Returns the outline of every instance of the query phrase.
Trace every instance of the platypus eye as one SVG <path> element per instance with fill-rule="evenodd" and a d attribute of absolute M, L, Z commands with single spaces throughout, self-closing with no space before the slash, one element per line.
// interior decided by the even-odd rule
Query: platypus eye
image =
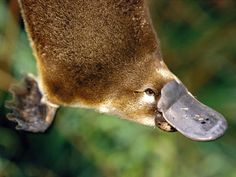
<path fill-rule="evenodd" d="M 154 96 L 155 94 L 155 93 L 151 88 L 147 88 L 144 92 L 149 96 Z"/>

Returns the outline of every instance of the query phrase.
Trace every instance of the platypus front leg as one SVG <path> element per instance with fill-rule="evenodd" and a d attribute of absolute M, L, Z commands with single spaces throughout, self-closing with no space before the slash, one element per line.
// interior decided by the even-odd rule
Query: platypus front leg
<path fill-rule="evenodd" d="M 57 109 L 57 108 L 58 107 L 46 102 L 38 86 L 38 83 L 34 77 L 30 75 L 28 75 L 23 79 L 23 83 L 20 85 L 15 86 L 11 87 L 10 91 L 12 92 L 13 98 L 12 100 L 6 103 L 6 107 L 10 109 L 12 112 L 7 115 L 8 119 L 17 123 L 16 129 L 21 130 L 23 130 L 33 132 L 44 132 L 49 126 L 53 120 Z"/>

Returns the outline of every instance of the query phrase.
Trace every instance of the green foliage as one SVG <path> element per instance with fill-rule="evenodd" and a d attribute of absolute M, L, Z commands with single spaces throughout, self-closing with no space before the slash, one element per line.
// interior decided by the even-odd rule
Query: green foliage
<path fill-rule="evenodd" d="M 236 136 L 236 100 L 236 17 L 235 8 L 236 3 L 232 0 L 208 0 L 202 1 L 186 0 L 166 1 L 168 0 L 151 1 L 150 4 L 154 26 L 158 33 L 162 45 L 163 58 L 174 73 L 176 73 L 201 101 L 223 113 L 228 120 L 229 128 L 225 135 L 221 139 L 211 142 L 194 142 L 177 133 L 166 133 L 159 130 L 147 127 L 89 110 L 69 108 L 61 108 L 53 125 L 45 134 L 34 134 L 15 131 L 12 124 L 6 120 L 5 115 L 7 111 L 3 105 L 5 100 L 10 98 L 7 88 L 14 79 L 18 80 L 25 74 L 29 72 L 36 74 L 36 65 L 25 33 L 20 22 L 16 20 L 19 16 L 16 6 L 16 2 L 13 0 L 9 2 L 0 1 L 0 177 L 54 177 L 58 176 L 63 177 L 94 177 L 170 177 L 174 176 L 183 177 L 223 177 L 236 177 Z"/>

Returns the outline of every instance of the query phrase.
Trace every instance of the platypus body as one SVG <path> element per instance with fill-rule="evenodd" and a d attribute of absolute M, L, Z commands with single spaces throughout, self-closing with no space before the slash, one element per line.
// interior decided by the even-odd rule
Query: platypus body
<path fill-rule="evenodd" d="M 39 75 L 37 79 L 31 76 L 26 76 L 24 86 L 12 88 L 14 99 L 7 106 L 14 111 L 8 115 L 9 119 L 18 122 L 17 128 L 29 131 L 38 132 L 45 131 L 52 121 L 58 105 L 91 108 L 99 111 L 118 115 L 123 118 L 152 126 L 157 126 L 166 131 L 172 131 L 176 129 L 189 138 L 202 141 L 215 139 L 222 135 L 227 127 L 226 122 L 222 115 L 200 103 L 191 95 L 175 75 L 171 73 L 162 60 L 159 42 L 152 26 L 146 0 L 98 0 L 94 1 L 74 0 L 19 0 L 26 28 L 37 63 Z"/>

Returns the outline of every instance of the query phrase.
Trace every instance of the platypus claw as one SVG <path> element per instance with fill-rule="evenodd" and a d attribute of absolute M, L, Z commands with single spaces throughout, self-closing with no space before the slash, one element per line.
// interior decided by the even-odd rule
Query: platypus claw
<path fill-rule="evenodd" d="M 9 120 L 17 123 L 16 129 L 19 130 L 23 130 L 33 132 L 43 132 L 48 128 L 52 121 L 54 117 L 57 108 L 50 105 L 45 102 L 41 102 L 43 97 L 38 87 L 38 84 L 36 80 L 33 76 L 29 75 L 28 75 L 24 77 L 22 84 L 18 85 L 15 85 L 10 88 L 10 92 L 12 93 L 13 97 L 13 99 L 7 102 L 6 103 L 6 107 L 10 109 L 12 112 L 7 114 L 7 117 Z"/>

